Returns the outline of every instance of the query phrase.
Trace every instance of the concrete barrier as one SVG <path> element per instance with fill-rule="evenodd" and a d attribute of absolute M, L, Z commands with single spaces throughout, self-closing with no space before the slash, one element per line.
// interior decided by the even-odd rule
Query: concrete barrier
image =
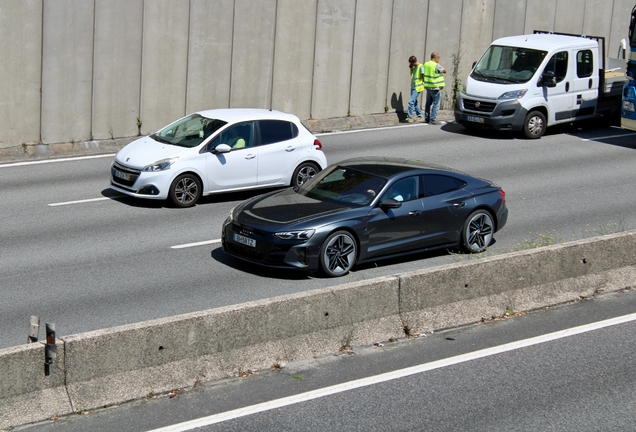
<path fill-rule="evenodd" d="M 531 250 L 478 259 L 466 259 L 454 264 L 291 295 L 59 338 L 57 358 L 48 377 L 43 374 L 44 349 L 41 343 L 0 350 L 0 429 L 83 410 L 101 407 L 239 374 L 243 371 L 269 368 L 273 365 L 336 352 L 344 346 L 360 346 L 422 332 L 466 324 L 501 315 L 507 310 L 528 310 L 591 296 L 596 293 L 636 286 L 636 230 Z"/>

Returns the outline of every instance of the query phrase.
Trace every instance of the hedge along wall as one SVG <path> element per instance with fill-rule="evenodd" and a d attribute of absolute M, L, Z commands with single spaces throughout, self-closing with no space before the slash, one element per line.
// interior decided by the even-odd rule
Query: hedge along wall
<path fill-rule="evenodd" d="M 492 40 L 503 36 L 531 32 L 535 29 L 606 36 L 608 53 L 614 55 L 621 39 L 625 37 L 634 0 L 223 0 L 7 0 L 0 2 L 0 112 L 0 150 L 41 143 L 71 143 L 129 137 L 150 133 L 175 119 L 195 110 L 230 107 L 265 107 L 291 112 L 303 119 L 320 119 L 404 111 L 408 102 L 410 87 L 407 60 L 411 54 L 426 62 L 432 51 L 438 51 L 448 72 L 442 108 L 451 109 L 453 90 L 467 75 L 471 66 Z"/>

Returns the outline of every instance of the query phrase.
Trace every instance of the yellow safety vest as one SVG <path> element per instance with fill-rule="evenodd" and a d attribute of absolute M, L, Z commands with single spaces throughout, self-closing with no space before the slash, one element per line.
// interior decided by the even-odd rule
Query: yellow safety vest
<path fill-rule="evenodd" d="M 442 72 L 437 72 L 437 64 L 434 60 L 430 60 L 424 64 L 424 88 L 441 88 L 445 86 L 444 75 Z"/>
<path fill-rule="evenodd" d="M 423 64 L 419 64 L 418 66 L 412 68 L 411 77 L 411 84 L 413 89 L 414 87 L 417 92 L 421 92 L 424 90 L 424 86 L 423 81 L 421 78 L 422 74 L 423 76 L 422 69 Z"/>

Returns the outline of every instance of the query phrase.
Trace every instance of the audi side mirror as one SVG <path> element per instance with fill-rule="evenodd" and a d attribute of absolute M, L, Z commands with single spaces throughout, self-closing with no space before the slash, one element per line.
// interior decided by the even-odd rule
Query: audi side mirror
<path fill-rule="evenodd" d="M 398 208 L 402 206 L 402 203 L 392 198 L 387 198 L 380 203 L 380 208 L 385 209 L 387 209 Z"/>

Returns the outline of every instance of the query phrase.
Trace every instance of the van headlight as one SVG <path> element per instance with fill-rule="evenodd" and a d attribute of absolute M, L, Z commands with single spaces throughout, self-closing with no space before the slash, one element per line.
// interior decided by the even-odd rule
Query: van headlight
<path fill-rule="evenodd" d="M 527 92 L 527 91 L 528 90 L 524 89 L 523 90 L 519 90 L 507 92 L 501 95 L 498 99 L 502 100 L 511 99 L 519 99 L 523 97 Z"/>
<path fill-rule="evenodd" d="M 623 101 L 623 110 L 630 112 L 635 112 L 635 107 L 633 102 L 629 101 Z"/>
<path fill-rule="evenodd" d="M 146 166 L 141 170 L 144 172 L 154 172 L 163 171 L 169 169 L 178 159 L 178 157 L 174 157 L 176 158 L 163 159 L 156 162 L 152 164 Z"/>

